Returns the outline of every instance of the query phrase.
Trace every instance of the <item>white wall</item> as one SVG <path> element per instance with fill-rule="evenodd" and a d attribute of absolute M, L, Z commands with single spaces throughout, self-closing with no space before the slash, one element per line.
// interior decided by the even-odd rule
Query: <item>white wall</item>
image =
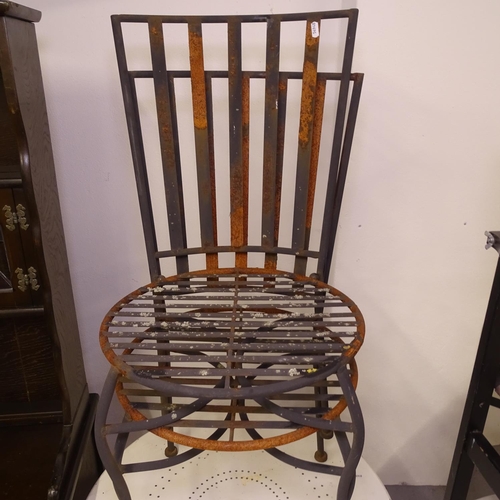
<path fill-rule="evenodd" d="M 90 390 L 99 391 L 108 367 L 96 341 L 100 320 L 111 304 L 147 280 L 147 269 L 109 18 L 112 13 L 257 13 L 303 11 L 358 7 L 360 11 L 354 68 L 366 75 L 334 266 L 334 284 L 357 301 L 367 321 L 367 340 L 358 357 L 361 377 L 359 392 L 368 428 L 365 457 L 386 483 L 445 484 L 497 255 L 493 250 L 485 252 L 483 231 L 500 229 L 500 125 L 499 2 L 487 0 L 478 3 L 462 0 L 431 1 L 363 0 L 274 0 L 151 1 L 111 0 L 36 0 L 30 4 L 44 13 L 37 29 L 72 278 Z"/>

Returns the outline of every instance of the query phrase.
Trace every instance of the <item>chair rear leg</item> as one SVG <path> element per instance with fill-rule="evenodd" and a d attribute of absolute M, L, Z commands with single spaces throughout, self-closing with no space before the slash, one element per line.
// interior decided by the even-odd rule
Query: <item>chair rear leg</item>
<path fill-rule="evenodd" d="M 97 408 L 95 422 L 95 439 L 97 448 L 102 462 L 112 481 L 119 500 L 132 500 L 128 487 L 125 481 L 120 467 L 108 444 L 107 437 L 105 432 L 107 416 L 114 393 L 114 389 L 119 375 L 119 373 L 113 366 L 110 370 L 106 379 Z M 117 446 L 117 450 L 120 455 L 124 452 L 120 449 L 126 444 L 126 435 L 119 435 Z"/>
<path fill-rule="evenodd" d="M 346 365 L 338 371 L 338 377 L 344 396 L 346 399 L 353 427 L 353 438 L 350 452 L 345 462 L 345 466 L 340 478 L 337 493 L 337 500 L 350 500 L 354 489 L 356 468 L 361 458 L 364 442 L 365 431 L 363 418 L 360 406 L 348 371 Z"/>

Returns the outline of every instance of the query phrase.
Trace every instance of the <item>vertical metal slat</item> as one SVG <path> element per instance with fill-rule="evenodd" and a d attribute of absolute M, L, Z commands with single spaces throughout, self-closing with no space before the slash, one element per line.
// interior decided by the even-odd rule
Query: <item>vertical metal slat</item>
<path fill-rule="evenodd" d="M 120 78 L 122 89 L 128 130 L 138 194 L 150 276 L 153 281 L 161 274 L 159 263 L 155 256 L 158 249 L 147 172 L 145 155 L 140 122 L 135 83 L 128 70 L 121 24 L 118 18 L 112 16 L 112 25 L 116 49 Z"/>
<path fill-rule="evenodd" d="M 201 239 L 202 247 L 215 247 L 214 213 L 216 212 L 215 187 L 215 181 L 213 173 L 213 133 L 209 129 L 208 119 L 207 100 L 211 98 L 211 88 L 206 86 L 203 55 L 202 27 L 200 22 L 190 22 L 188 25 L 192 96 L 196 157 Z M 213 253 L 206 256 L 207 269 L 214 269 L 218 267 L 218 255 Z"/>
<path fill-rule="evenodd" d="M 265 104 L 263 173 L 262 216 L 262 244 L 263 248 L 275 246 L 275 231 L 276 187 L 278 131 L 279 75 L 280 21 L 272 16 L 267 23 L 266 64 Z M 265 259 L 265 268 L 276 268 L 276 255 L 266 254 Z"/>
<path fill-rule="evenodd" d="M 347 110 L 348 97 L 356 30 L 358 13 L 357 9 L 350 9 L 349 13 L 341 81 L 334 133 L 325 207 L 321 236 L 320 249 L 320 255 L 318 263 L 318 273 L 321 280 L 327 280 L 331 264 L 331 259 L 333 254 L 334 236 L 332 236 L 333 231 L 334 217 L 334 200 L 336 189 L 338 171 L 342 145 L 342 139 L 344 131 L 345 117 Z"/>
<path fill-rule="evenodd" d="M 305 249 L 306 239 L 306 222 L 308 198 L 310 194 L 309 187 L 310 168 L 311 162 L 313 126 L 317 77 L 317 68 L 319 41 L 319 36 L 313 36 L 313 23 L 317 23 L 316 28 L 320 30 L 320 18 L 311 17 L 307 20 L 306 31 L 302 89 L 298 146 L 294 212 L 292 234 L 292 248 L 297 251 Z M 299 273 L 304 265 L 303 261 L 296 261 L 294 272 Z"/>
<path fill-rule="evenodd" d="M 212 221 L 214 244 L 216 247 L 218 243 L 217 222 L 216 190 L 215 161 L 214 134 L 212 93 L 212 78 L 205 74 L 206 82 L 205 80 L 206 90 L 207 114 L 208 136 L 209 155 L 210 173 L 210 187 L 212 195 Z M 216 262 L 214 257 L 207 257 L 207 259 L 211 259 L 209 263 L 207 260 L 207 265 L 214 265 L 218 268 L 218 253 Z"/>
<path fill-rule="evenodd" d="M 250 80 L 248 75 L 243 75 L 242 80 L 242 191 L 243 213 L 242 227 L 243 237 L 243 245 L 248 245 L 248 231 L 249 187 L 249 132 L 250 110 Z M 236 252 L 236 267 L 241 268 L 246 268 L 248 264 L 248 256 L 246 252 Z"/>
<path fill-rule="evenodd" d="M 277 136 L 276 169 L 275 202 L 275 206 L 274 241 L 274 246 L 279 247 L 279 238 L 281 203 L 283 167 L 284 155 L 285 128 L 286 118 L 287 92 L 288 89 L 287 80 L 284 76 L 280 75 L 279 83 L 278 104 L 278 131 Z M 271 264 L 271 268 L 276 268 L 278 256 L 275 254 L 269 254 L 268 259 Z"/>
<path fill-rule="evenodd" d="M 230 147 L 230 191 L 231 245 L 237 248 L 243 246 L 245 238 L 243 229 L 244 211 L 244 199 L 243 164 L 242 158 L 243 148 L 242 117 L 242 77 L 241 54 L 241 23 L 233 18 L 228 24 L 228 76 L 229 98 L 229 125 Z"/>
<path fill-rule="evenodd" d="M 324 104 L 326 89 L 326 79 L 318 76 L 315 94 L 314 115 L 311 151 L 310 168 L 309 173 L 306 216 L 304 242 L 304 249 L 308 249 L 310 240 L 314 203 L 316 188 L 318 165 L 321 138 Z M 307 257 L 296 257 L 295 266 L 295 272 L 304 275 L 306 274 L 307 262 Z"/>
<path fill-rule="evenodd" d="M 344 140 L 340 162 L 333 207 L 333 213 L 330 238 L 331 244 L 326 255 L 325 266 L 323 271 L 324 277 L 327 277 L 330 271 L 331 262 L 333 254 L 333 249 L 338 226 L 343 195 L 347 174 L 348 166 L 359 104 L 363 80 L 363 74 L 356 74 L 355 76 L 350 105 L 346 126 Z M 318 272 L 320 272 L 319 263 L 318 264 Z"/>
<path fill-rule="evenodd" d="M 174 129 L 175 125 L 172 114 L 172 107 L 171 92 L 166 65 L 162 20 L 157 17 L 151 17 L 148 22 L 150 39 L 153 74 L 158 120 L 161 153 L 163 168 L 166 200 L 171 249 L 187 248 L 187 243 L 181 178 L 179 161 L 176 149 L 178 141 L 174 135 Z M 188 271 L 188 260 L 186 256 L 177 257 L 177 269 L 179 273 Z"/>

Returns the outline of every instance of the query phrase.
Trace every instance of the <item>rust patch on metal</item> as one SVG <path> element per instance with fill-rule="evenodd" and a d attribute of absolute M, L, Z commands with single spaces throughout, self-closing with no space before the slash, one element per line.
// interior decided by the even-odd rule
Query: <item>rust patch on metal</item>
<path fill-rule="evenodd" d="M 316 65 L 310 61 L 306 60 L 304 63 L 304 67 L 301 104 L 299 134 L 299 143 L 302 148 L 306 148 L 309 142 L 311 133 L 310 131 L 313 120 L 314 98 L 316 86 Z"/>
<path fill-rule="evenodd" d="M 323 116 L 324 103 L 326 88 L 326 80 L 322 79 L 318 79 L 315 96 L 314 117 L 312 139 L 311 157 L 308 188 L 308 198 L 306 212 L 306 227 L 310 230 L 312 223 L 312 219 L 316 184 L 320 145 Z M 309 244 L 306 241 L 306 246 Z"/>
<path fill-rule="evenodd" d="M 217 269 L 218 265 L 218 254 L 212 254 L 214 253 L 210 254 L 206 254 L 206 265 L 208 270 L 212 270 Z"/>
<path fill-rule="evenodd" d="M 306 46 L 303 71 L 303 79 L 300 118 L 299 135 L 299 143 L 302 148 L 307 147 L 311 134 L 311 125 L 313 120 L 314 98 L 316 89 L 317 67 L 317 62 L 319 41 L 319 37 L 312 38 L 311 25 L 314 20 L 308 20 L 306 28 Z"/>
<path fill-rule="evenodd" d="M 197 129 L 207 129 L 207 110 L 206 99 L 205 76 L 203 58 L 203 43 L 201 31 L 201 24 L 189 24 L 189 52 L 191 75 L 194 125 Z"/>
<path fill-rule="evenodd" d="M 310 19 L 307 21 L 306 32 L 306 47 L 308 48 L 312 48 L 318 45 L 319 41 L 319 36 L 315 37 L 312 36 L 312 22 L 316 22 L 318 26 L 318 33 L 320 33 L 321 27 L 321 20 L 322 19 L 319 18 L 315 19 Z"/>
<path fill-rule="evenodd" d="M 236 249 L 244 245 L 243 219 L 244 214 L 243 207 L 240 203 L 235 202 L 234 207 L 231 213 L 231 243 Z M 238 196 L 236 201 L 241 201 L 241 196 Z"/>

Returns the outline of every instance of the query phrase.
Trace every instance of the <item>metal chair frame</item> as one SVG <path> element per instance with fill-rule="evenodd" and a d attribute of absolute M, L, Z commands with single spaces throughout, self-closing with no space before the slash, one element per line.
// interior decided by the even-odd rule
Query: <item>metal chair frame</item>
<path fill-rule="evenodd" d="M 102 393 L 96 419 L 96 443 L 120 500 L 131 499 L 123 474 L 181 464 L 205 450 L 233 451 L 261 449 L 296 467 L 340 476 L 338 500 L 351 498 L 364 439 L 363 419 L 355 391 L 357 370 L 354 358 L 364 339 L 364 320 L 358 308 L 347 296 L 324 282 L 329 275 L 363 77 L 351 70 L 358 10 L 354 10 L 259 16 L 166 16 L 114 15 L 112 21 L 149 267 L 152 282 L 121 299 L 104 318 L 100 334 L 101 348 L 112 365 Z M 170 243 L 169 250 L 159 249 L 136 87 L 137 79 L 153 79 Z M 189 78 L 191 83 L 201 245 L 188 246 L 176 100 L 176 81 Z M 212 84 L 215 78 L 228 81 L 229 125 L 230 245 L 218 245 L 216 170 Z M 249 243 L 249 218 L 250 82 L 254 79 L 265 79 L 261 242 Z M 284 157 L 288 81 L 302 81 L 291 246 L 280 243 L 280 219 L 283 177 L 287 173 Z M 328 81 L 338 82 L 337 106 L 319 245 L 317 251 L 310 247 L 325 98 Z M 321 23 L 329 18 L 348 21 L 342 66 L 340 73 L 317 71 Z M 167 440 L 165 460 L 133 464 L 121 464 L 128 434 L 148 429 Z M 301 20 L 306 28 L 303 71 L 280 71 L 281 25 Z M 148 26 L 152 70 L 129 70 L 122 27 L 123 23 L 144 23 Z M 208 23 L 227 24 L 228 70 L 209 71 L 204 66 L 202 27 Z M 267 31 L 265 71 L 242 70 L 242 24 L 265 23 Z M 312 434 L 317 433 L 316 462 L 326 461 L 324 440 L 335 436 L 344 462 L 342 467 L 318 463 L 291 456 L 276 448 Z M 190 68 L 183 70 L 168 69 L 163 30 L 170 24 L 186 24 Z M 108 425 L 107 416 L 114 391 L 125 411 L 125 422 Z M 167 278 L 161 275 L 161 260 L 173 256 L 178 275 Z M 191 270 L 189 256 L 205 254 L 206 269 Z M 280 255 L 294 256 L 293 271 L 279 270 Z M 234 267 L 219 267 L 219 255 L 227 252 L 234 254 Z M 264 254 L 263 268 L 248 267 L 250 253 Z M 114 454 L 109 448 L 107 436 L 118 435 Z M 309 261 L 317 260 L 315 272 L 306 278 Z M 174 442 L 191 448 L 178 456 Z M 349 408 L 350 422 L 340 419 L 344 408 Z M 250 439 L 239 439 L 239 431 L 246 431 Z M 211 420 L 197 416 L 202 413 L 216 416 Z M 220 440 L 228 430 L 229 440 Z"/>

